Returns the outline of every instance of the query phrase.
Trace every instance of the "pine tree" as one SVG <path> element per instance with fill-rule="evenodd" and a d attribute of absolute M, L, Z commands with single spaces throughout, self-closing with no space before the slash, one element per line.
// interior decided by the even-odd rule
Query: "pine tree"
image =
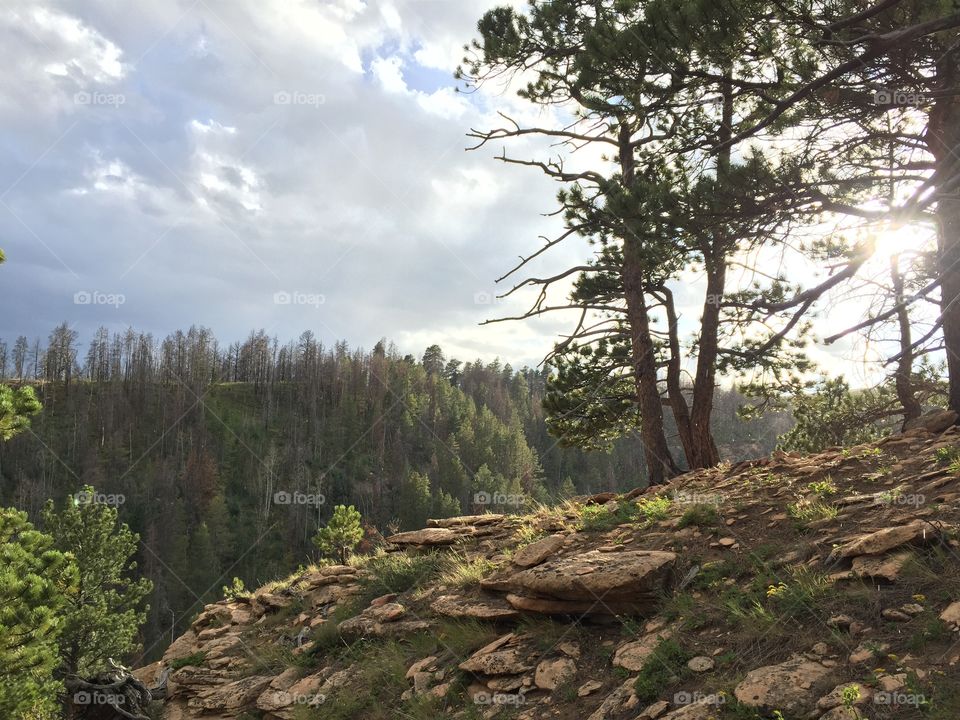
<path fill-rule="evenodd" d="M 63 687 L 52 675 L 58 664 L 58 640 L 64 625 L 61 611 L 65 603 L 64 591 L 71 591 L 77 578 L 76 569 L 68 556 L 54 549 L 52 537 L 34 529 L 24 513 L 11 509 L 0 509 L 0 716 L 7 718 L 52 718 L 56 697 Z"/>
<path fill-rule="evenodd" d="M 146 577 L 135 581 L 132 576 L 138 564 L 132 560 L 140 537 L 129 530 L 126 524 L 118 523 L 116 508 L 94 501 L 96 496 L 93 488 L 89 486 L 69 500 L 58 513 L 52 501 L 48 502 L 43 512 L 44 529 L 53 536 L 57 550 L 69 553 L 74 557 L 78 572 L 77 582 L 65 588 L 65 605 L 62 611 L 64 625 L 61 643 L 61 671 L 67 675 L 89 676 L 107 668 L 107 658 L 119 659 L 137 650 L 139 629 L 147 614 L 142 600 L 152 591 L 152 584 Z"/>
<path fill-rule="evenodd" d="M 30 426 L 30 416 L 39 412 L 41 407 L 32 387 L 26 386 L 16 389 L 0 385 L 0 440 L 8 440 Z"/>
<path fill-rule="evenodd" d="M 314 543 L 325 556 L 335 557 L 340 563 L 345 564 L 350 554 L 363 538 L 363 532 L 360 513 L 354 506 L 337 505 L 332 517 L 326 526 L 319 529 L 314 538 Z"/>

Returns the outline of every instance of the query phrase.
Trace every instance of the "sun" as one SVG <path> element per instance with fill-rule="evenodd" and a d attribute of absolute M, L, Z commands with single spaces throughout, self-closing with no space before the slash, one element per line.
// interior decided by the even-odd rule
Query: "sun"
<path fill-rule="evenodd" d="M 934 237 L 931 229 L 923 226 L 897 223 L 892 223 L 876 231 L 872 236 L 875 243 L 875 258 L 886 260 L 896 255 L 911 251 L 921 251 Z"/>

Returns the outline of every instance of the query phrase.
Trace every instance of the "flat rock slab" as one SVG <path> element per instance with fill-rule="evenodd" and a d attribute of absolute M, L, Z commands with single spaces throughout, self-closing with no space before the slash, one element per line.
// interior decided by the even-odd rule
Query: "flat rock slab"
<path fill-rule="evenodd" d="M 888 528 L 861 536 L 841 546 L 836 553 L 837 557 L 848 558 L 864 555 L 879 555 L 901 546 L 934 538 L 934 530 L 927 524 L 919 521 L 905 525 Z"/>
<path fill-rule="evenodd" d="M 449 528 L 441 528 L 428 528 L 396 534 L 387 538 L 387 542 L 397 545 L 429 546 L 448 545 L 452 544 L 469 533 L 463 531 L 457 532 Z"/>
<path fill-rule="evenodd" d="M 438 614 L 455 618 L 470 618 L 484 620 L 508 620 L 517 618 L 520 614 L 501 598 L 469 598 L 453 595 L 445 595 L 435 599 L 431 605 L 432 610 Z"/>
<path fill-rule="evenodd" d="M 654 602 L 660 590 L 667 585 L 677 558 L 676 554 L 669 552 L 640 550 L 614 553 L 587 552 L 557 560 L 549 561 L 537 566 L 514 574 L 502 582 L 516 595 L 540 597 L 577 602 L 642 605 Z"/>
<path fill-rule="evenodd" d="M 811 709 L 815 704 L 818 696 L 814 688 L 828 680 L 832 674 L 832 670 L 818 662 L 798 656 L 777 665 L 763 667 L 750 671 L 742 682 L 736 686 L 734 693 L 739 702 L 750 707 L 761 708 L 799 715 Z"/>
<path fill-rule="evenodd" d="M 560 535 L 551 535 L 530 544 L 522 548 L 515 553 L 512 559 L 513 564 L 521 567 L 526 568 L 538 565 L 557 552 L 564 544 L 564 536 Z"/>

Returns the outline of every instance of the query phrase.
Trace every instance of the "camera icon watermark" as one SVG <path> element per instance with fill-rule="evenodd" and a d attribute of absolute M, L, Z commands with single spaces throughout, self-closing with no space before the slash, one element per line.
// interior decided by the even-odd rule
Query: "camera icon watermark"
<path fill-rule="evenodd" d="M 485 691 L 476 692 L 473 696 L 473 701 L 475 705 L 501 706 L 519 706 L 526 703 L 525 691 L 522 689 L 516 693 L 484 692 Z"/>
<path fill-rule="evenodd" d="M 320 506 L 325 504 L 325 496 L 321 493 L 304 493 L 298 490 L 293 492 L 283 491 L 279 491 L 273 494 L 273 503 L 277 505 L 302 505 L 315 507 Z"/>
<path fill-rule="evenodd" d="M 493 293 L 485 291 L 475 292 L 473 296 L 474 305 L 496 305 L 502 303 L 503 299 Z"/>
<path fill-rule="evenodd" d="M 877 705 L 890 706 L 920 707 L 927 704 L 927 700 L 925 696 L 921 694 L 907 693 L 897 691 L 891 692 L 879 691 L 873 694 L 873 703 Z"/>
<path fill-rule="evenodd" d="M 277 305 L 297 305 L 310 306 L 318 308 L 326 302 L 326 295 L 315 293 L 309 293 L 297 291 L 279 291 L 273 294 L 273 302 Z"/>
<path fill-rule="evenodd" d="M 100 690 L 86 691 L 81 690 L 75 693 L 72 698 L 73 704 L 79 706 L 104 705 L 108 705 L 112 706 L 121 705 L 126 702 L 126 697 L 122 694 L 118 694 L 106 692 Z"/>
<path fill-rule="evenodd" d="M 121 494 L 109 494 L 84 490 L 74 494 L 74 500 L 78 506 L 84 506 L 96 504 L 117 507 L 125 503 L 125 495 Z"/>
<path fill-rule="evenodd" d="M 474 494 L 473 501 L 475 505 L 488 506 L 522 506 L 526 504 L 526 496 L 522 494 L 509 494 L 498 492 L 491 492 L 482 491 Z"/>
<path fill-rule="evenodd" d="M 314 695 L 294 693 L 286 691 L 282 691 L 276 694 L 276 700 L 284 706 L 303 705 L 310 707 L 316 707 L 325 703 L 327 698 L 324 694 L 318 693 Z"/>
<path fill-rule="evenodd" d="M 275 105 L 288 106 L 303 106 L 317 108 L 326 103 L 326 99 L 325 95 L 317 93 L 310 93 L 298 91 L 280 91 L 274 94 L 273 101 Z"/>
<path fill-rule="evenodd" d="M 126 100 L 125 94 L 117 93 L 110 93 L 81 91 L 74 94 L 74 101 L 76 105 L 97 106 L 105 106 L 117 108 L 125 104 Z"/>
<path fill-rule="evenodd" d="M 874 104 L 880 106 L 905 107 L 919 107 L 928 103 L 929 99 L 925 94 L 917 92 L 907 92 L 884 89 L 874 91 L 873 98 Z"/>
<path fill-rule="evenodd" d="M 120 305 L 125 304 L 126 300 L 125 295 L 118 293 L 107 293 L 96 290 L 92 291 L 81 290 L 75 293 L 73 297 L 73 301 L 75 305 L 102 305 L 111 306 L 118 309 Z"/>
<path fill-rule="evenodd" d="M 692 692 L 688 691 L 679 691 L 673 695 L 673 703 L 676 705 L 691 705 L 693 704 L 718 706 L 726 703 L 726 697 L 723 693 L 707 694 L 697 691 Z"/>

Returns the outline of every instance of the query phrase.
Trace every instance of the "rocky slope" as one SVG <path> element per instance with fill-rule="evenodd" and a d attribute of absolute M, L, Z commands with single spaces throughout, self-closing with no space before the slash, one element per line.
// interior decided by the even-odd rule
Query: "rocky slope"
<path fill-rule="evenodd" d="M 432 521 L 423 529 L 392 536 L 383 552 L 348 566 L 315 567 L 246 596 L 209 605 L 161 661 L 136 673 L 149 685 L 165 685 L 165 697 L 153 714 L 168 720 L 211 718 L 307 720 L 314 718 L 572 718 L 594 720 L 701 720 L 897 718 L 960 719 L 960 559 L 956 532 L 960 516 L 960 430 L 936 413 L 905 433 L 866 447 L 836 448 L 811 457 L 788 454 L 684 475 L 665 487 L 589 498 L 522 516 L 483 515 Z"/>

